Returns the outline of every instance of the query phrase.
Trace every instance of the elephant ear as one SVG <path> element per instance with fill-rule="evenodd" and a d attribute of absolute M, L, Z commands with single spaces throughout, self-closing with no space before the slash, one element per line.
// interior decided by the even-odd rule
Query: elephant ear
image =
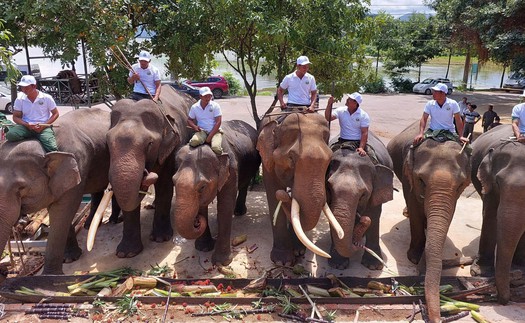
<path fill-rule="evenodd" d="M 274 167 L 273 153 L 275 146 L 275 140 L 274 135 L 275 129 L 277 125 L 276 122 L 270 122 L 264 126 L 260 132 L 257 143 L 257 147 L 256 147 L 259 152 L 264 167 L 270 171 L 273 171 Z"/>
<path fill-rule="evenodd" d="M 223 186 L 224 186 L 228 179 L 230 175 L 230 158 L 228 154 L 223 154 L 219 156 L 218 155 L 219 164 L 218 185 L 218 191 L 221 191 Z"/>
<path fill-rule="evenodd" d="M 491 171 L 492 161 L 492 157 L 494 149 L 492 147 L 488 153 L 483 159 L 478 169 L 477 176 L 482 186 L 482 194 L 488 194 L 492 190 L 492 186 L 491 177 L 495 175 Z"/>
<path fill-rule="evenodd" d="M 80 183 L 81 180 L 80 173 L 77 162 L 73 154 L 62 152 L 50 152 L 45 155 L 45 168 L 50 179 L 48 184 L 53 196 L 57 199 L 63 195 L 67 191 Z"/>
<path fill-rule="evenodd" d="M 408 152 L 404 161 L 402 175 L 406 178 L 409 185 L 411 192 L 414 188 L 413 177 L 414 157 L 414 149 L 415 148 L 411 147 L 408 150 Z"/>
<path fill-rule="evenodd" d="M 169 155 L 173 154 L 174 150 L 180 143 L 180 136 L 179 132 L 175 132 L 168 124 L 164 128 L 162 135 L 162 139 L 158 154 L 158 164 L 162 165 Z M 169 115 L 165 115 L 171 125 L 174 125 L 174 119 Z"/>
<path fill-rule="evenodd" d="M 373 190 L 369 204 L 372 206 L 380 205 L 394 199 L 393 198 L 393 171 L 389 168 L 383 165 L 376 165 L 375 167 L 376 171 L 373 184 Z"/>

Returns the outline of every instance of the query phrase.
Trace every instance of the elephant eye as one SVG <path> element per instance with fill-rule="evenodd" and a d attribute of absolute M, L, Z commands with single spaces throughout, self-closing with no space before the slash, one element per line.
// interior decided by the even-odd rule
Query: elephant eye
<path fill-rule="evenodd" d="M 202 193 L 206 187 L 206 185 L 207 183 L 203 181 L 202 180 L 200 184 L 199 182 L 198 189 L 198 193 Z"/>

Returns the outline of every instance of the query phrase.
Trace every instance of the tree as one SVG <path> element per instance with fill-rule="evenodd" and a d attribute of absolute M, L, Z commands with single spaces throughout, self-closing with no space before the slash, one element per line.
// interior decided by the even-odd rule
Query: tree
<path fill-rule="evenodd" d="M 10 42 L 12 38 L 12 33 L 8 30 L 4 28 L 4 20 L 0 19 L 0 72 L 5 71 L 6 75 L 5 80 L 6 84 L 15 82 L 18 78 L 20 74 L 16 67 L 12 62 L 13 53 L 8 47 Z"/>

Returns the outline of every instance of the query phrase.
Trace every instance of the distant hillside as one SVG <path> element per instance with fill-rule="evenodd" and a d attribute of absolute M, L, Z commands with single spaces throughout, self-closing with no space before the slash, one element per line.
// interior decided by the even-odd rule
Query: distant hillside
<path fill-rule="evenodd" d="M 412 13 L 408 13 L 403 15 L 398 18 L 399 20 L 404 21 L 408 21 L 412 15 L 413 15 L 418 12 L 414 12 Z M 428 13 L 424 15 L 428 18 L 432 16 L 432 14 L 428 14 Z"/>

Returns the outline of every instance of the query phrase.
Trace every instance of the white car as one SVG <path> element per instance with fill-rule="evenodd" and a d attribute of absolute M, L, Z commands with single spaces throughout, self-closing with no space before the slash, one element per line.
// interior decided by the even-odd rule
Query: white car
<path fill-rule="evenodd" d="M 453 90 L 453 86 L 450 80 L 449 79 L 439 78 L 433 79 L 435 78 L 427 78 L 421 82 L 414 85 L 413 88 L 413 92 L 416 93 L 431 94 L 431 88 L 437 84 L 438 83 L 443 83 L 447 85 L 448 89 L 448 90 L 447 94 L 451 94 Z"/>
<path fill-rule="evenodd" d="M 525 72 L 521 71 L 520 71 L 512 73 L 509 78 L 505 81 L 504 86 L 505 87 L 513 88 L 517 88 L 522 89 L 520 88 L 525 88 Z"/>
<path fill-rule="evenodd" d="M 5 94 L 0 92 L 0 111 L 3 110 L 9 113 L 13 113 L 13 107 L 11 103 L 11 97 Z"/>

